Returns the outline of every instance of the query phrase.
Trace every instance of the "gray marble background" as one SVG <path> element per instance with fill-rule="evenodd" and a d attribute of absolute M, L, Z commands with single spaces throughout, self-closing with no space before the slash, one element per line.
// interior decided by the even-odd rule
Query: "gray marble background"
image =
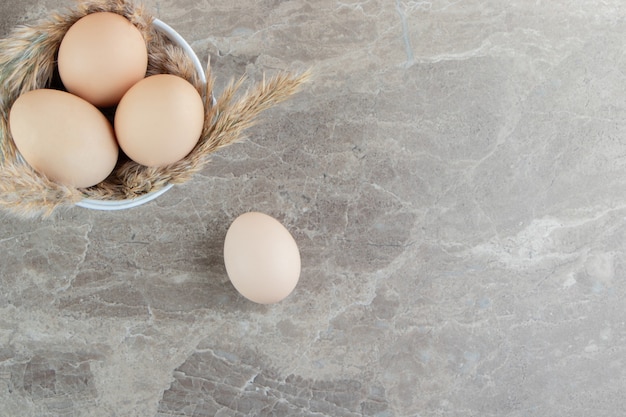
<path fill-rule="evenodd" d="M 263 123 L 249 131 L 249 139 L 217 153 L 203 173 L 147 206 L 112 214 L 71 207 L 45 220 L 22 221 L 0 216 L 0 416 L 326 416 L 330 417 L 471 416 L 626 416 L 626 283 L 626 7 L 623 0 L 470 0 L 466 1 L 298 0 L 145 0 L 154 15 L 174 27 L 190 42 L 204 63 L 210 56 L 220 89 L 231 78 L 248 73 L 252 82 L 277 71 L 315 67 L 317 77 L 296 98 L 263 114 Z M 228 280 L 222 260 L 223 239 L 230 222 L 249 209 L 275 216 L 292 232 L 301 250 L 303 267 L 299 285 L 290 297 L 275 306 L 258 306 L 238 295 Z M 4 0 L 0 5 L 0 31 L 5 37 L 11 28 L 73 4 L 65 0 Z"/>

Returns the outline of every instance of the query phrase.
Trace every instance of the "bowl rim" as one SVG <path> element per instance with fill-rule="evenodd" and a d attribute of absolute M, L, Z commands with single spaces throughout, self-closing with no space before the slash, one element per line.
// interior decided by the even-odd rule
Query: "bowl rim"
<path fill-rule="evenodd" d="M 152 201 L 159 197 L 172 188 L 174 184 L 168 184 L 160 189 L 132 199 L 114 200 L 102 200 L 85 198 L 74 204 L 78 207 L 95 210 L 108 211 L 123 210 L 137 207 Z M 180 46 L 191 59 L 203 85 L 207 82 L 205 73 L 201 63 L 195 52 L 186 40 L 176 31 L 169 25 L 157 18 L 153 18 L 153 25 L 155 29 L 162 32 L 173 42 Z"/>

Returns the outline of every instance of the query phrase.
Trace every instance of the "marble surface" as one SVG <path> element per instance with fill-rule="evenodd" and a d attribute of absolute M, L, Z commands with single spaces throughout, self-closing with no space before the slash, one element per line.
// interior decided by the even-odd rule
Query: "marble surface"
<path fill-rule="evenodd" d="M 358 0 L 243 0 L 239 1 L 145 0 L 148 9 L 187 38 L 204 63 L 210 56 L 219 86 L 247 72 L 252 82 L 277 71 L 315 67 L 316 77 L 296 98 L 263 114 L 263 122 L 249 131 L 249 139 L 219 152 L 201 175 L 143 207 L 111 214 L 72 207 L 44 220 L 22 221 L 0 216 L 0 416 L 326 416 L 330 417 L 471 416 L 617 416 L 626 414 L 626 281 L 626 9 L 623 0 L 406 1 Z M 221 249 L 227 228 L 237 215 L 254 209 L 277 217 L 292 233 L 302 251 L 302 277 L 293 295 L 271 307 L 253 304 L 237 294 L 225 273 Z M 0 5 L 0 31 L 47 16 L 50 11 L 74 5 L 66 0 L 4 0 Z"/>

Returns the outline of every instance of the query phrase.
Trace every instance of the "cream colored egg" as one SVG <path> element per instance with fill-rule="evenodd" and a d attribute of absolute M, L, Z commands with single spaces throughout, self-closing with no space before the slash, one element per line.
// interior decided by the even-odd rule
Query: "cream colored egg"
<path fill-rule="evenodd" d="M 61 91 L 46 89 L 41 89 L 28 92 L 19 97 L 11 107 L 9 119 L 10 131 L 16 146 L 24 160 L 37 171 L 55 182 L 79 188 L 92 186 L 102 181 L 113 171 L 118 158 L 119 148 L 115 139 L 112 125 L 98 109 L 86 101 L 74 95 Z"/>
<path fill-rule="evenodd" d="M 294 239 L 287 229 L 277 220 L 270 216 L 259 212 L 251 212 L 240 215 L 231 225 L 226 235 L 224 245 L 224 260 L 227 273 L 236 290 L 245 297 L 254 302 L 264 304 L 275 303 L 284 299 L 293 291 L 299 280 L 301 269 L 301 261 L 298 247 Z"/>
<path fill-rule="evenodd" d="M 108 12 L 97 12 L 85 16 L 72 25 L 66 33 L 60 45 L 58 55 L 58 69 L 61 80 L 68 91 L 81 97 L 99 107 L 108 107 L 117 104 L 127 90 L 137 82 L 145 77 L 148 63 L 148 55 L 146 43 L 140 31 L 127 19 L 119 14 Z"/>
<path fill-rule="evenodd" d="M 114 122 L 115 130 L 120 147 L 131 159 L 140 164 L 152 167 L 164 166 L 181 160 L 194 148 L 200 138 L 204 123 L 204 104 L 199 92 L 185 79 L 169 74 L 160 74 L 145 78 L 132 87 L 124 96 L 117 107 Z"/>

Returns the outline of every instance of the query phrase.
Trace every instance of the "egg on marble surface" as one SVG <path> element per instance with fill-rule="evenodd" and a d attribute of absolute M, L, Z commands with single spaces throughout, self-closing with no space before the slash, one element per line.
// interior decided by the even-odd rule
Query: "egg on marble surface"
<path fill-rule="evenodd" d="M 95 106 L 76 96 L 66 92 L 48 89 L 31 90 L 17 98 L 11 108 L 9 118 L 9 128 L 15 144 L 21 156 L 32 168 L 54 181 L 62 184 L 79 188 L 90 187 L 104 180 L 113 170 L 117 162 L 119 150 L 111 123 Z"/>
<path fill-rule="evenodd" d="M 227 232 L 224 243 L 224 261 L 228 277 L 238 292 L 251 301 L 262 304 L 269 304 L 279 302 L 288 296 L 295 288 L 299 280 L 301 269 L 301 260 L 298 247 L 294 239 L 287 229 L 277 220 L 267 214 L 256 212 L 248 212 L 237 217 L 230 226 Z"/>
<path fill-rule="evenodd" d="M 169 74 L 158 74 L 146 78 L 138 82 L 124 95 L 115 112 L 114 127 L 120 147 L 129 158 L 142 165 L 153 167 L 164 166 L 181 160 L 195 147 L 202 133 L 204 122 L 204 104 L 201 95 L 192 84 L 180 77 Z"/>
<path fill-rule="evenodd" d="M 69 28 L 61 42 L 58 53 L 58 65 L 59 75 L 64 86 L 68 91 L 81 97 L 99 107 L 108 107 L 116 105 L 129 88 L 145 77 L 148 64 L 148 53 L 145 39 L 139 29 L 123 16 L 110 12 L 95 12 L 80 19 Z"/>

